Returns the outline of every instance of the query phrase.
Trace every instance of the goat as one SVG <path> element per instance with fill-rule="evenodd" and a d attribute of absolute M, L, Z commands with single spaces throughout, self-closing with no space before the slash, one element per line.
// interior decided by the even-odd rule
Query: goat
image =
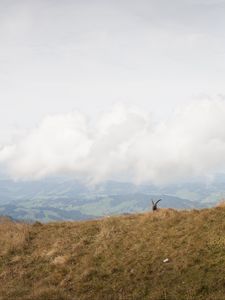
<path fill-rule="evenodd" d="M 160 199 L 158 200 L 154 203 L 153 199 L 152 201 L 152 211 L 156 211 L 158 209 L 157 204 L 163 199 Z"/>

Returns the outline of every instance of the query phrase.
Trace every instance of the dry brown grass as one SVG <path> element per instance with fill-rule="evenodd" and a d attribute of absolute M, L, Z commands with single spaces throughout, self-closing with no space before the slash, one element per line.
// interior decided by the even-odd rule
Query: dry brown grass
<path fill-rule="evenodd" d="M 5 255 L 10 252 L 17 251 L 23 247 L 28 239 L 29 239 L 29 225 L 21 223 L 15 222 L 13 222 L 9 219 L 1 216 L 0 221 L 0 256 Z"/>
<path fill-rule="evenodd" d="M 69 222 L 29 225 L 7 222 L 0 224 L 0 283 L 0 300 L 51 300 L 55 299 L 70 300 L 98 300 L 117 300 L 121 299 L 138 300 L 221 300 L 225 299 L 225 282 L 224 278 L 225 262 L 225 207 L 218 207 L 213 209 L 186 211 L 178 212 L 174 210 L 160 210 L 154 213 L 105 218 L 97 221 L 79 222 Z M 167 257 L 169 261 L 166 263 L 162 262 Z"/>

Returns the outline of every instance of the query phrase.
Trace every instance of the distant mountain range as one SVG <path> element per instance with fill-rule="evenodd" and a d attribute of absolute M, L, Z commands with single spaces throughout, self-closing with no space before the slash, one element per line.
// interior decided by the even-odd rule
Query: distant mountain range
<path fill-rule="evenodd" d="M 163 199 L 160 203 L 160 207 L 167 207 L 179 209 L 203 208 L 212 206 L 217 202 L 225 197 L 225 176 L 219 175 L 213 183 L 208 184 L 198 183 L 186 183 L 159 187 L 152 185 L 135 185 L 131 183 L 124 182 L 108 181 L 95 186 L 88 186 L 82 183 L 69 178 L 49 178 L 44 180 L 24 182 L 20 181 L 13 181 L 9 179 L 0 179 L 0 215 L 7 215 L 17 219 L 48 221 L 55 220 L 82 220 L 95 218 L 107 215 L 121 214 L 145 211 L 151 209 L 151 199 Z"/>

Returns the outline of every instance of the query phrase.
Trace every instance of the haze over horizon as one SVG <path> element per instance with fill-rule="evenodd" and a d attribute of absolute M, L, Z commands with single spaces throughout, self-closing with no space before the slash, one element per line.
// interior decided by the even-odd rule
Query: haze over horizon
<path fill-rule="evenodd" d="M 0 6 L 0 161 L 1 171 L 16 179 L 29 180 L 60 174 L 82 177 L 93 183 L 113 178 L 128 179 L 138 183 L 151 182 L 158 184 L 183 180 L 211 178 L 218 172 L 225 172 L 225 87 L 224 83 L 225 67 L 225 1 L 193 1 L 187 0 L 159 1 L 133 0 L 112 1 L 104 0 L 85 1 L 15 0 L 10 1 L 2 0 Z"/>

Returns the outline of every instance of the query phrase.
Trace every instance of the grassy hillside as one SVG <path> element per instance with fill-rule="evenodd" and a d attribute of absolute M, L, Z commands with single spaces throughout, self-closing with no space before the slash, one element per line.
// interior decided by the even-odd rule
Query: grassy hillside
<path fill-rule="evenodd" d="M 211 209 L 188 211 L 160 210 L 158 212 L 107 218 L 100 220 L 80 222 L 70 222 L 27 225 L 13 222 L 6 219 L 0 219 L 0 300 L 44 300 L 63 299 L 67 300 L 86 299 L 141 300 L 145 299 L 160 300 L 191 300 L 203 299 L 220 300 L 225 299 L 225 209 L 223 206 Z M 162 261 L 168 258 L 167 262 Z"/>

